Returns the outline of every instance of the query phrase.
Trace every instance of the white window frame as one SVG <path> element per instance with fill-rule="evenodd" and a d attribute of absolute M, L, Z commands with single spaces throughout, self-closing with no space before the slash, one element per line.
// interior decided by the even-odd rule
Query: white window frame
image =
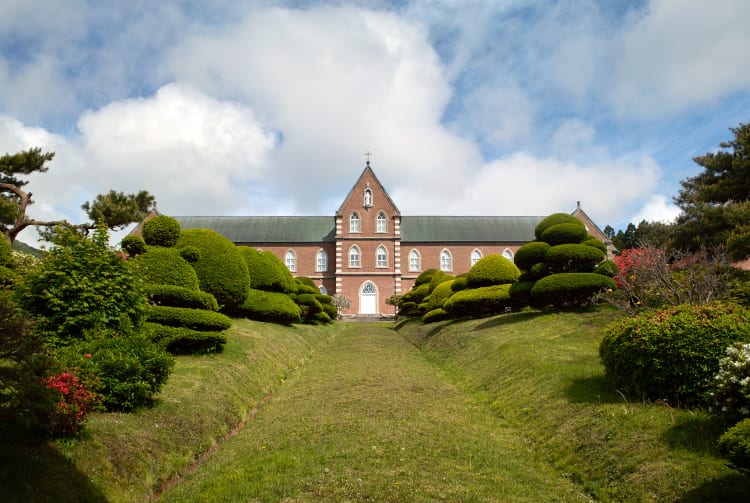
<path fill-rule="evenodd" d="M 359 215 L 357 212 L 353 212 L 350 216 L 349 223 L 349 229 L 350 233 L 361 233 L 361 220 Z"/>
<path fill-rule="evenodd" d="M 409 272 L 417 272 L 421 270 L 421 255 L 416 249 L 412 249 L 409 253 Z"/>
<path fill-rule="evenodd" d="M 358 246 L 355 245 L 349 248 L 349 268 L 361 268 L 361 252 Z"/>
<path fill-rule="evenodd" d="M 296 272 L 296 253 L 292 250 L 291 249 L 286 252 L 285 257 L 285 264 L 291 273 L 292 272 Z"/>
<path fill-rule="evenodd" d="M 383 212 L 379 212 L 376 218 L 376 232 L 381 233 L 386 233 L 387 231 L 387 218 L 386 216 Z"/>
<path fill-rule="evenodd" d="M 452 272 L 452 255 L 447 249 L 443 249 L 440 254 L 440 270 L 446 272 Z"/>
<path fill-rule="evenodd" d="M 508 248 L 504 248 L 506 249 L 502 252 L 502 256 L 514 263 L 514 253 Z"/>
<path fill-rule="evenodd" d="M 328 268 L 327 253 L 322 249 L 317 252 L 316 258 L 316 272 L 326 272 Z"/>
<path fill-rule="evenodd" d="M 470 266 L 474 266 L 477 262 L 483 258 L 481 251 L 477 249 L 473 249 L 471 255 L 470 262 Z"/>
<path fill-rule="evenodd" d="M 381 245 L 376 250 L 376 267 L 381 268 L 388 268 L 388 253 L 386 247 Z"/>

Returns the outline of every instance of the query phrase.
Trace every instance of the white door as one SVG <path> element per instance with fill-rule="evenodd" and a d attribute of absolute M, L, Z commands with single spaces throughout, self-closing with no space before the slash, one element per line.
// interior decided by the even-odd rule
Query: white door
<path fill-rule="evenodd" d="M 360 294 L 360 314 L 377 314 L 377 295 L 375 287 L 372 283 L 368 282 L 362 287 Z"/>

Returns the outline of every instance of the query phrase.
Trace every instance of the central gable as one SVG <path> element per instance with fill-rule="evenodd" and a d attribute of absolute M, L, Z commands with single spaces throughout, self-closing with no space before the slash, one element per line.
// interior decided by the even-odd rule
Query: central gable
<path fill-rule="evenodd" d="M 374 173 L 368 161 L 364 170 L 336 212 L 336 220 L 341 223 L 342 234 L 360 237 L 364 235 L 387 234 L 393 235 L 396 224 L 400 217 L 400 211 Z"/>

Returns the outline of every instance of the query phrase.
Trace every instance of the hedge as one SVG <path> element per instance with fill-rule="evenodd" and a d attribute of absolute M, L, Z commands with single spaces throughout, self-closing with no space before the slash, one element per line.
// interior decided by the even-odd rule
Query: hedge
<path fill-rule="evenodd" d="M 464 290 L 454 293 L 445 303 L 443 307 L 452 317 L 484 317 L 502 313 L 511 307 L 510 284 L 496 285 Z"/>
<path fill-rule="evenodd" d="M 270 322 L 281 324 L 289 324 L 301 322 L 301 309 L 287 294 L 276 292 L 268 292 L 254 289 L 250 289 L 244 303 L 236 309 L 237 314 L 253 320 Z"/>
<path fill-rule="evenodd" d="M 146 252 L 147 247 L 145 243 L 141 237 L 133 235 L 128 235 L 121 240 L 121 247 L 131 258 Z"/>
<path fill-rule="evenodd" d="M 542 241 L 533 241 L 524 245 L 515 252 L 514 261 L 517 267 L 522 270 L 527 271 L 535 264 L 544 261 L 547 252 L 551 246 L 547 243 Z"/>
<path fill-rule="evenodd" d="M 520 271 L 516 265 L 501 255 L 494 254 L 485 256 L 474 264 L 466 275 L 467 287 L 472 288 L 502 284 L 509 284 L 517 281 L 520 275 Z"/>
<path fill-rule="evenodd" d="M 437 308 L 427 312 L 422 318 L 422 323 L 431 323 L 441 321 L 449 318 L 450 316 L 448 312 L 441 308 Z"/>
<path fill-rule="evenodd" d="M 542 234 L 541 240 L 548 243 L 553 246 L 563 244 L 577 244 L 582 242 L 587 239 L 588 233 L 584 225 L 579 221 L 575 223 L 565 223 L 557 224 L 547 228 Z"/>
<path fill-rule="evenodd" d="M 159 215 L 144 222 L 141 233 L 143 237 L 144 242 L 148 245 L 167 247 L 171 247 L 175 246 L 180 236 L 181 228 L 177 220 L 171 217 L 164 215 Z"/>
<path fill-rule="evenodd" d="M 237 246 L 225 237 L 211 230 L 205 229 L 189 229 L 182 232 L 177 244 L 178 248 L 189 246 L 194 246 L 200 250 L 202 256 L 195 262 L 191 263 L 197 274 L 201 290 L 208 292 L 214 295 L 222 309 L 230 311 L 243 303 L 250 288 L 250 279 L 245 261 L 240 254 Z"/>
<path fill-rule="evenodd" d="M 594 247 L 602 251 L 606 256 L 607 248 L 604 242 L 592 236 L 587 237 L 581 244 Z"/>
<path fill-rule="evenodd" d="M 437 272 L 443 272 L 436 269 L 428 269 L 422 272 L 415 280 L 415 287 L 427 283 L 431 282 L 432 276 Z"/>
<path fill-rule="evenodd" d="M 553 272 L 592 272 L 596 267 L 600 263 L 605 259 L 605 254 L 599 249 L 581 244 L 561 244 L 550 248 L 546 255 L 545 261 L 549 265 Z"/>
<path fill-rule="evenodd" d="M 143 286 L 142 291 L 147 297 L 152 304 L 176 307 L 183 307 L 199 309 L 205 309 L 213 311 L 218 311 L 218 304 L 215 298 L 212 294 L 198 290 L 193 290 L 175 285 L 147 284 Z"/>
<path fill-rule="evenodd" d="M 614 261 L 610 260 L 606 260 L 598 265 L 593 272 L 610 277 L 614 277 L 619 273 L 619 269 L 617 265 Z"/>
<path fill-rule="evenodd" d="M 453 294 L 452 285 L 455 280 L 447 280 L 436 287 L 423 301 L 419 306 L 420 311 L 425 312 L 431 311 L 438 308 L 442 308 L 445 301 Z"/>
<path fill-rule="evenodd" d="M 168 326 L 156 323 L 145 322 L 142 330 L 152 341 L 172 354 L 180 354 L 178 355 L 213 352 L 221 352 L 227 341 L 226 332 L 212 331 L 199 331 L 183 327 L 176 327 Z"/>
<path fill-rule="evenodd" d="M 543 233 L 549 228 L 555 225 L 562 224 L 577 224 L 583 226 L 580 220 L 570 214 L 564 213 L 556 213 L 550 215 L 542 220 L 535 228 L 535 237 L 539 240 L 541 240 Z"/>
<path fill-rule="evenodd" d="M 153 247 L 148 247 L 146 252 L 126 261 L 130 269 L 145 283 L 174 285 L 183 287 L 193 290 L 199 290 L 199 282 L 197 274 L 191 265 L 181 257 L 179 251 L 173 248 Z"/>
<path fill-rule="evenodd" d="M 750 419 L 744 419 L 726 431 L 719 439 L 718 443 L 720 452 L 723 457 L 729 460 L 734 467 L 746 473 L 750 473 Z"/>
<path fill-rule="evenodd" d="M 519 309 L 531 305 L 531 290 L 536 282 L 530 281 L 521 281 L 511 284 L 509 292 L 511 297 L 512 305 L 515 309 Z"/>
<path fill-rule="evenodd" d="M 150 305 L 147 310 L 147 321 L 164 325 L 176 327 L 185 327 L 200 331 L 220 331 L 228 329 L 231 325 L 231 319 L 226 315 L 216 312 L 200 309 Z"/>
<path fill-rule="evenodd" d="M 250 278 L 250 288 L 259 290 L 288 293 L 295 291 L 297 287 L 294 279 L 290 272 L 283 262 L 271 252 L 267 251 L 259 251 L 253 248 L 239 245 L 238 249 L 247 266 Z"/>
<path fill-rule="evenodd" d="M 609 277 L 594 273 L 557 273 L 545 277 L 537 281 L 530 290 L 531 306 L 538 307 L 554 306 L 559 307 L 571 307 L 581 305 L 589 302 L 595 293 L 608 288 L 614 289 L 616 286 L 613 280 Z"/>
<path fill-rule="evenodd" d="M 600 357 L 611 385 L 638 400 L 644 398 L 653 400 L 666 399 L 672 405 L 700 405 L 708 403 L 706 393 L 719 369 L 719 362 L 725 355 L 726 348 L 734 342 L 750 342 L 750 310 L 733 304 L 714 304 L 710 305 L 683 305 L 659 311 L 650 311 L 620 320 L 607 326 L 599 349 Z"/>
<path fill-rule="evenodd" d="M 410 302 L 417 304 L 421 303 L 426 296 L 430 294 L 429 287 L 429 283 L 425 283 L 418 286 L 416 286 L 401 296 L 399 300 L 399 306 L 404 304 Z"/>

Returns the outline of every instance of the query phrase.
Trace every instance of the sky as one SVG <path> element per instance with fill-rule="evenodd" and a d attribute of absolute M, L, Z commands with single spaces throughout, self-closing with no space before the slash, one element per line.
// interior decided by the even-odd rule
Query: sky
<path fill-rule="evenodd" d="M 56 153 L 47 173 L 30 175 L 27 187 L 36 202 L 28 210 L 33 219 L 87 221 L 80 205 L 112 190 L 133 194 L 145 189 L 155 196 L 162 215 L 333 215 L 363 170 L 368 152 L 373 170 L 404 215 L 539 215 L 574 211 L 577 200 L 598 225 L 624 229 L 630 221 L 671 221 L 678 213 L 672 202 L 683 180 L 702 171 L 692 158 L 718 149 L 721 142 L 733 139 L 730 129 L 750 120 L 749 1 L 741 0 L 550 1 L 546 0 L 283 1 L 197 0 L 0 0 L 0 154 L 36 147 Z M 19 239 L 33 243 L 35 233 L 25 230 Z"/>

